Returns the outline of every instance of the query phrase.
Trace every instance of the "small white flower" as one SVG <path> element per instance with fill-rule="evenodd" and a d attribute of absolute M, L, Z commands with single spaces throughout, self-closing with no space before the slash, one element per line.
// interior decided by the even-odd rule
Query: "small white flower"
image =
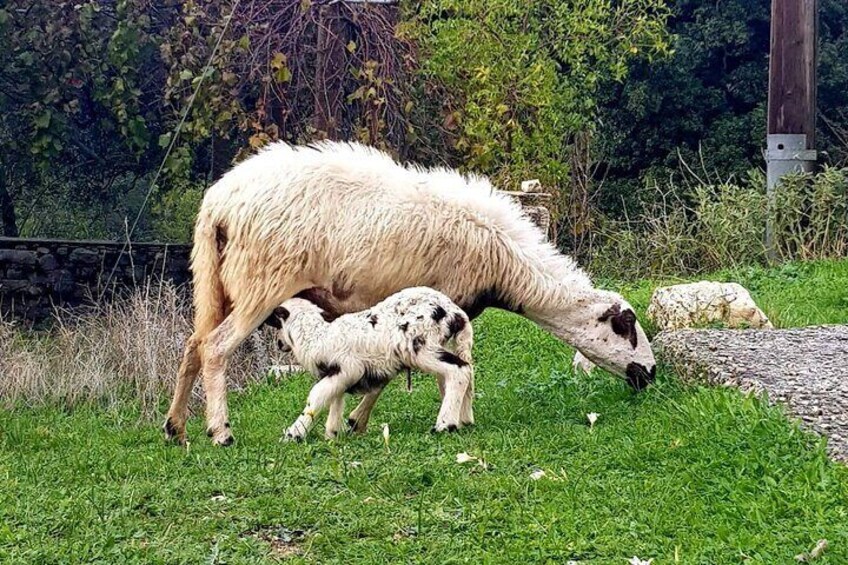
<path fill-rule="evenodd" d="M 462 464 L 470 462 L 477 460 L 477 458 L 472 456 L 465 452 L 457 454 L 456 461 L 458 464 Z"/>
<path fill-rule="evenodd" d="M 628 561 L 629 565 L 651 565 L 653 561 L 653 558 L 647 560 L 643 560 L 638 557 L 634 556 Z"/>
<path fill-rule="evenodd" d="M 366 504 L 371 503 L 376 501 L 377 500 L 373 497 L 369 496 L 365 498 L 364 498 L 362 502 Z"/>
<path fill-rule="evenodd" d="M 531 473 L 530 478 L 533 480 L 538 480 L 544 477 L 545 477 L 546 474 L 544 470 L 539 469 Z"/>
<path fill-rule="evenodd" d="M 220 502 L 225 501 L 227 500 L 225 496 L 223 495 L 216 495 L 212 497 L 211 496 L 211 500 L 216 502 Z"/>
<path fill-rule="evenodd" d="M 359 461 L 350 461 L 349 463 L 350 467 L 355 468 L 357 468 L 361 466 L 363 464 Z"/>
<path fill-rule="evenodd" d="M 589 422 L 590 428 L 590 429 L 593 428 L 594 424 L 597 420 L 600 414 L 592 412 L 587 414 L 587 418 Z"/>
<path fill-rule="evenodd" d="M 390 435 L 389 426 L 387 423 L 383 423 L 382 426 L 382 431 L 385 445 L 388 450 L 389 447 L 389 443 Z"/>

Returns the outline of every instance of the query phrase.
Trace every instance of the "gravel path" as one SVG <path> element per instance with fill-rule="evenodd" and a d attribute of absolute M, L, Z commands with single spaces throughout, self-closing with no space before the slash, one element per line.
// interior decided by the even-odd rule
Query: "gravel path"
<path fill-rule="evenodd" d="M 771 402 L 782 402 L 810 428 L 829 437 L 829 448 L 834 458 L 848 462 L 848 326 L 829 326 L 787 330 L 683 330 L 660 333 L 653 343 L 660 357 L 683 376 L 712 384 L 736 386 L 745 391 L 766 392 Z"/>

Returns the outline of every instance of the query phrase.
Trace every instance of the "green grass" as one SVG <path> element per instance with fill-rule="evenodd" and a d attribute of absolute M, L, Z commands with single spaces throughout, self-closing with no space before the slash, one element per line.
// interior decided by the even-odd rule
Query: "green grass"
<path fill-rule="evenodd" d="M 433 379 L 420 376 L 411 395 L 397 382 L 378 404 L 368 435 L 326 442 L 317 430 L 305 444 L 279 444 L 280 431 L 299 413 L 311 380 L 301 375 L 282 383 L 267 383 L 231 397 L 231 418 L 238 441 L 230 449 L 213 448 L 203 435 L 200 418 L 190 420 L 190 449 L 164 445 L 156 423 L 142 422 L 131 408 L 109 412 L 95 407 L 0 412 L 0 563 L 259 563 L 283 560 L 317 563 L 566 563 L 623 563 L 634 554 L 656 563 L 794 563 L 794 557 L 825 537 L 831 546 L 816 563 L 848 564 L 848 468 L 828 461 L 824 441 L 799 430 L 779 409 L 731 390 L 685 387 L 664 372 L 655 386 L 636 396 L 609 374 L 576 378 L 570 374 L 570 350 L 528 322 L 507 314 L 489 311 L 477 324 L 477 427 L 450 435 L 429 435 L 439 402 Z M 798 280 L 778 284 L 752 271 L 746 282 L 762 280 L 757 296 L 770 306 L 816 303 L 814 312 L 799 307 L 781 322 L 846 321 L 845 309 L 839 314 L 836 280 L 847 272 L 845 263 L 800 268 Z M 484 458 L 489 468 L 455 463 L 460 451 Z M 378 425 L 386 421 L 391 427 L 390 452 L 385 449 Z M 286 548 L 264 541 L 281 533 L 295 538 Z M 627 295 L 640 305 L 651 292 L 647 286 Z M 593 430 L 586 424 L 589 411 L 601 414 Z M 538 482 L 529 477 L 537 468 L 547 472 Z"/>

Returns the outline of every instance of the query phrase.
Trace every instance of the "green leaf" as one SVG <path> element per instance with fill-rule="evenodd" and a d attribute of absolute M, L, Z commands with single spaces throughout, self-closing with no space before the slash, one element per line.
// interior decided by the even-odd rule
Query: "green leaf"
<path fill-rule="evenodd" d="M 172 136 L 171 132 L 166 132 L 168 133 L 161 134 L 158 139 L 158 143 L 159 147 L 164 148 L 168 147 L 171 141 Z"/>
<path fill-rule="evenodd" d="M 191 70 L 187 69 L 183 69 L 180 73 L 179 75 L 180 79 L 184 81 L 189 80 L 193 77 L 193 74 Z"/>
<path fill-rule="evenodd" d="M 46 110 L 41 114 L 35 118 L 34 123 L 37 129 L 47 129 L 49 126 L 51 121 L 52 113 L 50 110 Z"/>

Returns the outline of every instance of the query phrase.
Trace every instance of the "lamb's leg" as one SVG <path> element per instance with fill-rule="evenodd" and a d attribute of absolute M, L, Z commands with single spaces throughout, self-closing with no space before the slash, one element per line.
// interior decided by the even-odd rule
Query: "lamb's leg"
<path fill-rule="evenodd" d="M 385 387 L 382 386 L 366 394 L 354 410 L 350 414 L 347 422 L 350 432 L 355 433 L 365 433 L 373 408 Z"/>
<path fill-rule="evenodd" d="M 444 400 L 445 394 L 445 379 L 443 375 L 437 374 L 436 376 L 437 384 L 441 400 Z"/>
<path fill-rule="evenodd" d="M 445 349 L 423 350 L 416 359 L 418 366 L 423 370 L 444 377 L 445 393 L 437 420 L 433 432 L 453 431 L 459 428 L 461 424 L 461 411 L 467 389 L 470 387 L 473 373 L 471 365 Z"/>
<path fill-rule="evenodd" d="M 474 423 L 473 405 L 474 395 L 474 378 L 473 369 L 470 365 L 471 371 L 470 380 L 463 397 L 460 413 L 460 421 L 462 425 L 473 425 Z"/>
<path fill-rule="evenodd" d="M 336 438 L 342 425 L 344 409 L 344 394 L 340 394 L 330 402 L 330 407 L 325 429 L 325 435 L 326 439 L 332 439 Z"/>
<path fill-rule="evenodd" d="M 163 429 L 165 434 L 166 440 L 175 441 L 180 444 L 184 444 L 186 439 L 185 429 L 188 412 L 188 402 L 193 387 L 201 368 L 201 360 L 198 348 L 200 338 L 194 333 L 188 340 L 185 346 L 183 357 L 179 370 L 173 398 Z"/>
<path fill-rule="evenodd" d="M 351 380 L 350 373 L 341 372 L 336 375 L 325 377 L 313 386 L 309 394 L 305 409 L 290 427 L 285 431 L 283 439 L 290 441 L 300 441 L 304 439 L 312 427 L 315 419 L 326 406 L 342 395 L 357 377 Z"/>

